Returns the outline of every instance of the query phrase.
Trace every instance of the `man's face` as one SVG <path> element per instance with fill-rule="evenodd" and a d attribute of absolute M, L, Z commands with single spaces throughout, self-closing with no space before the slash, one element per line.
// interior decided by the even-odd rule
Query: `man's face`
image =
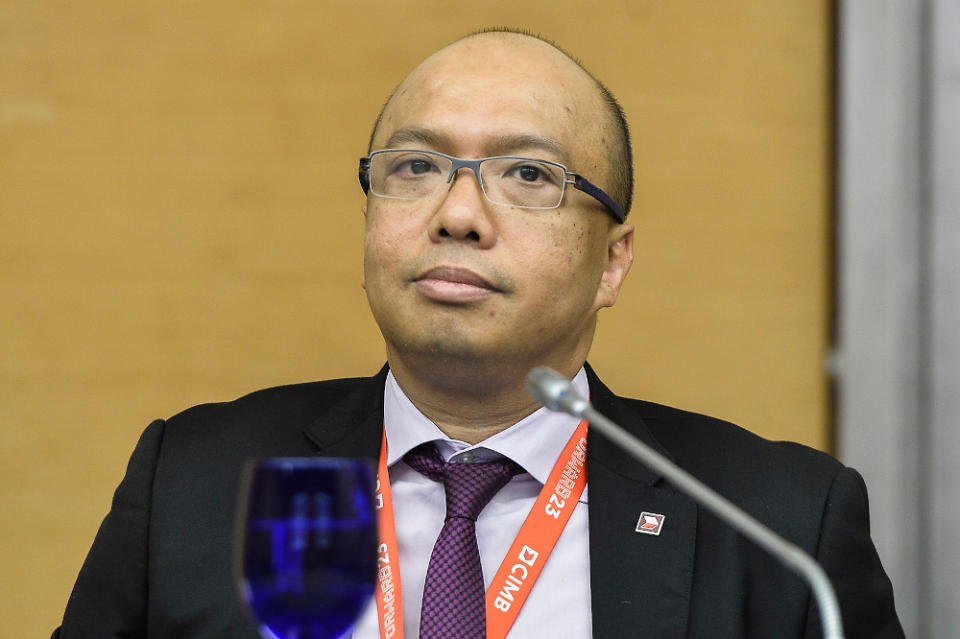
<path fill-rule="evenodd" d="M 630 250 L 630 227 L 613 224 L 600 203 L 569 187 L 558 210 L 529 210 L 487 202 L 472 172 L 462 169 L 451 188 L 430 199 L 411 201 L 370 196 L 367 202 L 364 273 L 369 303 L 387 343 L 389 360 L 425 356 L 459 362 L 530 365 L 545 364 L 564 370 L 583 361 L 592 339 L 597 309 L 612 305 L 629 264 L 616 255 L 611 266 L 610 251 Z M 567 58 L 546 44 L 524 37 L 487 35 L 460 41 L 428 59 L 401 85 L 386 110 L 374 138 L 373 148 L 422 148 L 470 159 L 498 155 L 516 155 L 556 161 L 608 188 L 603 105 L 591 80 Z"/>

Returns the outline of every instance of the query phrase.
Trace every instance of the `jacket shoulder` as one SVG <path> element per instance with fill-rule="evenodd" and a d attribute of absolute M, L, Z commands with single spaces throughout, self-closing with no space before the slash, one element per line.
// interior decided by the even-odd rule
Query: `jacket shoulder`
<path fill-rule="evenodd" d="M 282 385 L 254 391 L 229 401 L 206 403 L 191 407 L 167 419 L 168 427 L 188 423 L 193 427 L 199 424 L 208 424 L 239 419 L 299 422 L 315 418 L 330 406 L 374 383 L 377 378 L 369 377 L 355 377 Z"/>
<path fill-rule="evenodd" d="M 765 467 L 780 472 L 785 470 L 784 466 L 801 469 L 814 474 L 825 473 L 833 475 L 844 466 L 829 454 L 797 442 L 769 440 L 733 423 L 714 417 L 675 408 L 647 401 L 627 398 L 617 398 L 633 410 L 655 437 L 675 458 L 680 465 L 686 463 L 698 468 L 706 468 L 722 465 L 725 472 L 729 472 L 733 462 L 741 462 L 745 469 L 760 470 Z"/>

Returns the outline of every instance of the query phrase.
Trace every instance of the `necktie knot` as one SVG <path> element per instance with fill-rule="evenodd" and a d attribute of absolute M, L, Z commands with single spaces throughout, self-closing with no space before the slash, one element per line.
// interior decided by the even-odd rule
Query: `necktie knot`
<path fill-rule="evenodd" d="M 461 517 L 475 521 L 479 514 L 497 492 L 515 475 L 522 471 L 520 466 L 506 458 L 485 462 L 474 463 L 448 462 L 443 461 L 435 447 L 427 444 L 410 451 L 404 458 L 407 464 L 425 476 L 444 484 L 446 500 L 446 517 Z"/>

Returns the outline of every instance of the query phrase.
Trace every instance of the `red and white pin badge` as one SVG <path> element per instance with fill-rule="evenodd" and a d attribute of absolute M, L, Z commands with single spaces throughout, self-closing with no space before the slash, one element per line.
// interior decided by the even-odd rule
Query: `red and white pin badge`
<path fill-rule="evenodd" d="M 665 519 L 665 515 L 643 511 L 641 514 L 635 530 L 636 532 L 650 535 L 659 536 Z"/>

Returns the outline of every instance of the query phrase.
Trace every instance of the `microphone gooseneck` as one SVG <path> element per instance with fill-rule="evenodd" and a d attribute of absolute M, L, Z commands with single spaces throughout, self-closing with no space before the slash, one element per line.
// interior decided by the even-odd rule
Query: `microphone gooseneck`
<path fill-rule="evenodd" d="M 534 398 L 550 410 L 564 412 L 589 421 L 590 425 L 625 451 L 661 475 L 696 502 L 712 512 L 805 579 L 817 600 L 823 623 L 824 636 L 828 639 L 843 639 L 842 618 L 834 590 L 823 568 L 805 551 L 786 540 L 683 469 L 664 457 L 593 408 L 589 401 L 580 395 L 570 380 L 549 367 L 536 367 L 527 376 L 527 389 Z"/>

